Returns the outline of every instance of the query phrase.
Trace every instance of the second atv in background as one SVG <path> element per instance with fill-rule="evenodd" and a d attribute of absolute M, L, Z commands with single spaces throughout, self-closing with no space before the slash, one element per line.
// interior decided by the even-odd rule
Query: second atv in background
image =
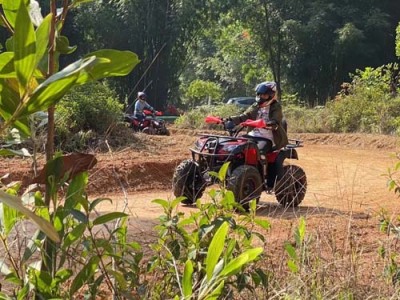
<path fill-rule="evenodd" d="M 136 132 L 141 132 L 152 135 L 165 135 L 169 137 L 170 133 L 166 126 L 166 122 L 159 117 L 163 115 L 163 112 L 157 111 L 154 113 L 149 110 L 143 110 L 143 120 L 141 121 L 133 115 L 126 114 L 124 118 L 125 122 L 128 122 L 130 127 Z"/>

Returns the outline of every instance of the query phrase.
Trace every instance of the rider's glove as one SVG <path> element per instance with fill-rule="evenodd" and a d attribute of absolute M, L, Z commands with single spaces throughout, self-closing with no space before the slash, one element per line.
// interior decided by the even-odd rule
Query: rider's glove
<path fill-rule="evenodd" d="M 226 131 L 227 130 L 231 130 L 235 127 L 235 123 L 231 120 L 228 120 L 224 122 L 225 126 Z"/>

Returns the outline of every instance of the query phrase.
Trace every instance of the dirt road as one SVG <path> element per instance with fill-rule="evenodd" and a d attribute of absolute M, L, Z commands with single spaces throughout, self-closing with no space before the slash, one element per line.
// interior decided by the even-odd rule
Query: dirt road
<path fill-rule="evenodd" d="M 400 199 L 387 189 L 387 178 L 388 168 L 392 168 L 397 161 L 394 156 L 397 150 L 397 139 L 390 137 L 363 135 L 318 135 L 304 134 L 295 136 L 304 140 L 304 147 L 298 149 L 299 160 L 291 160 L 290 163 L 297 164 L 305 169 L 308 181 L 308 190 L 303 203 L 296 209 L 283 209 L 277 204 L 274 195 L 263 194 L 259 203 L 258 216 L 269 219 L 272 225 L 271 236 L 272 241 L 280 236 L 288 237 L 298 218 L 304 216 L 311 229 L 322 231 L 321 227 L 343 234 L 351 227 L 353 231 L 360 231 L 363 236 L 363 244 L 375 243 L 378 235 L 378 216 L 383 209 L 393 216 L 400 213 Z M 174 199 L 171 190 L 171 181 L 173 170 L 180 161 L 189 157 L 188 147 L 193 143 L 195 137 L 191 132 L 173 136 L 169 139 L 162 137 L 154 137 L 148 151 L 144 150 L 137 152 L 128 149 L 114 154 L 113 158 L 109 155 L 100 158 L 98 166 L 93 170 L 91 180 L 92 184 L 91 191 L 101 191 L 96 196 L 102 195 L 114 199 L 113 204 L 101 208 L 105 210 L 119 210 L 127 203 L 130 212 L 133 217 L 131 221 L 133 232 L 143 232 L 152 233 L 152 228 L 163 210 L 150 201 L 157 198 L 166 199 Z M 179 210 L 187 212 L 196 208 L 181 206 Z M 207 202 L 207 192 L 202 199 Z"/>

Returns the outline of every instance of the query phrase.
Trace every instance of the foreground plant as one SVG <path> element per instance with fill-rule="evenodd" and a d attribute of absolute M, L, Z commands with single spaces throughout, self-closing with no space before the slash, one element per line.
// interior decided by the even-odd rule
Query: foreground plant
<path fill-rule="evenodd" d="M 115 298 L 120 299 L 124 293 L 129 294 L 138 284 L 139 272 L 135 272 L 142 256 L 139 244 L 127 242 L 127 214 L 123 212 L 113 212 L 101 215 L 97 213 L 96 209 L 99 204 L 110 199 L 102 198 L 89 201 L 85 191 L 88 181 L 88 175 L 86 170 L 73 175 L 71 171 L 63 173 L 66 167 L 65 162 L 65 157 L 58 156 L 46 166 L 51 192 L 51 199 L 54 209 L 50 211 L 44 200 L 43 195 L 39 192 L 29 193 L 24 196 L 24 200 L 34 205 L 36 214 L 53 225 L 60 237 L 60 243 L 55 243 L 47 240 L 45 235 L 39 230 L 35 232 L 23 231 L 25 218 L 18 211 L 3 205 L 0 216 L 0 239 L 6 252 L 1 262 L 0 270 L 5 276 L 5 282 L 14 286 L 13 292 L 4 293 L 0 294 L 1 299 L 11 299 L 13 295 L 20 299 L 34 296 L 40 299 L 74 299 L 82 287 L 87 287 L 82 293 L 93 299 L 101 291 L 100 286 L 105 285 Z M 19 184 L 8 188 L 9 193 L 18 193 Z M 60 198 L 64 186 L 68 182 L 69 184 L 64 196 Z"/>
<path fill-rule="evenodd" d="M 133 52 L 106 49 L 93 52 L 60 70 L 58 60 L 60 54 L 68 54 L 74 51 L 76 47 L 71 47 L 67 38 L 61 34 L 69 10 L 89 0 L 63 0 L 61 13 L 57 14 L 56 0 L 50 0 L 50 13 L 43 18 L 38 10 L 33 9 L 38 2 L 31 0 L 1 0 L 0 25 L 9 30 L 11 36 L 5 44 L 5 52 L 0 53 L 0 134 L 2 138 L 11 127 L 19 131 L 20 136 L 26 138 L 32 135 L 30 123 L 32 114 L 47 110 L 48 115 L 46 152 L 47 163 L 42 183 L 46 185 L 46 192 L 44 196 L 38 193 L 26 197 L 35 206 L 36 216 L 15 196 L 20 188 L 14 187 L 5 192 L 0 190 L 0 200 L 3 204 L 1 240 L 7 255 L 0 268 L 7 281 L 15 285 L 16 289 L 10 294 L 20 299 L 32 295 L 44 299 L 61 297 L 68 298 L 73 296 L 81 287 L 90 283 L 89 293 L 95 294 L 99 285 L 104 281 L 117 297 L 130 285 L 125 282 L 128 278 L 119 274 L 117 263 L 121 257 L 121 251 L 127 247 L 126 242 L 118 242 L 126 232 L 124 223 L 114 231 L 97 239 L 96 228 L 100 225 L 125 217 L 125 213 L 114 213 L 90 220 L 89 217 L 101 199 L 90 203 L 84 193 L 87 177 L 84 172 L 74 173 L 69 169 L 62 171 L 64 159 L 59 157 L 54 158 L 54 119 L 55 105 L 72 87 L 107 77 L 127 75 L 139 61 Z M 21 213 L 37 223 L 40 229 L 31 237 L 16 236 L 27 242 L 23 257 L 17 258 L 18 254 L 10 250 L 10 240 L 14 239 L 16 232 L 15 227 L 23 218 Z M 68 181 L 69 185 L 65 200 L 57 197 Z M 63 285 L 68 280 L 72 280 L 70 290 L 67 294 Z M 66 267 L 73 259 L 75 267 Z M 0 154 L 10 155 L 10 151 L 2 151 Z M 116 285 L 123 287 L 116 292 Z M 113 269 L 109 270 L 109 264 L 113 263 Z"/>
<path fill-rule="evenodd" d="M 269 222 L 255 218 L 256 201 L 251 202 L 251 209 L 249 214 L 237 215 L 234 210 L 244 210 L 236 203 L 232 193 L 223 188 L 219 191 L 212 190 L 209 194 L 213 200 L 209 203 L 203 204 L 198 200 L 196 204 L 199 211 L 191 214 L 187 218 L 182 213 L 176 212 L 176 208 L 183 198 L 178 198 L 170 202 L 160 199 L 152 201 L 164 207 L 164 214 L 160 219 L 160 225 L 156 227 L 159 235 L 158 242 L 151 246 L 156 254 L 149 263 L 149 274 L 150 278 L 147 296 L 153 299 L 163 299 L 167 298 L 182 299 L 221 299 L 246 290 L 250 293 L 255 292 L 255 287 L 267 285 L 266 274 L 260 269 L 254 269 L 255 263 L 261 256 L 265 239 L 263 235 L 255 231 L 258 224 L 265 229 L 269 229 Z M 219 174 L 211 174 L 223 180 L 227 168 L 222 168 Z"/>

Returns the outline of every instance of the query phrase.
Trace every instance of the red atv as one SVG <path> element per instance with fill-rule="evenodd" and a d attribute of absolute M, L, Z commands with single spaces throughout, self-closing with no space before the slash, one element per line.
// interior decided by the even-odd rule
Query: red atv
<path fill-rule="evenodd" d="M 274 192 L 278 202 L 285 207 L 296 207 L 301 203 L 305 196 L 307 185 L 307 180 L 304 170 L 298 166 L 290 164 L 284 165 L 285 159 L 298 159 L 296 148 L 301 147 L 301 141 L 295 140 L 290 140 L 290 144 L 281 149 L 277 149 L 267 155 L 266 162 L 262 160 L 257 144 L 251 137 L 237 135 L 245 128 L 268 128 L 262 120 L 247 120 L 234 128 L 228 129 L 220 118 L 210 116 L 206 118 L 206 123 L 223 124 L 225 129 L 229 132 L 230 136 L 208 135 L 200 135 L 192 150 L 192 159 L 185 160 L 178 165 L 173 176 L 173 192 L 176 197 L 183 196 L 187 198 L 181 202 L 187 204 L 192 204 L 201 197 L 206 187 L 215 183 L 217 179 L 208 175 L 210 171 L 218 172 L 224 163 L 230 162 L 229 168 L 226 175 L 226 188 L 232 191 L 237 202 L 241 203 L 244 208 L 248 210 L 248 202 L 254 198 L 258 202 L 263 190 L 269 193 Z"/>
<path fill-rule="evenodd" d="M 141 123 L 135 116 L 131 115 L 125 115 L 125 121 L 129 123 L 133 130 L 137 132 L 142 132 L 147 134 L 156 135 L 165 135 L 169 136 L 170 134 L 169 130 L 166 127 L 165 121 L 158 117 L 163 115 L 163 113 L 159 111 L 153 112 L 149 110 L 144 110 L 143 115 L 144 119 Z"/>

